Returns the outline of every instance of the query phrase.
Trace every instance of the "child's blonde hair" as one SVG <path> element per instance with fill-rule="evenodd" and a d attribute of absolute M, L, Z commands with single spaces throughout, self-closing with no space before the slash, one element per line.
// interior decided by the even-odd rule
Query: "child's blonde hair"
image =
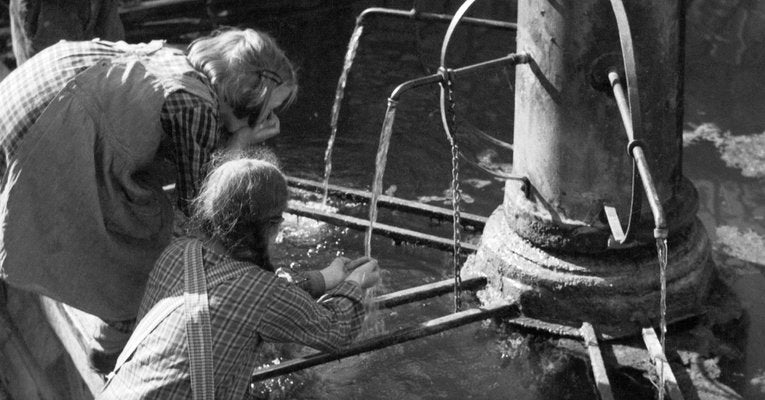
<path fill-rule="evenodd" d="M 187 56 L 193 67 L 207 75 L 223 100 L 232 108 L 234 114 L 237 118 L 252 117 L 258 120 L 274 89 L 281 86 L 289 88 L 290 94 L 283 106 L 288 106 L 293 102 L 297 94 L 297 74 L 295 68 L 274 39 L 267 33 L 252 29 L 224 28 L 193 41 L 188 47 Z"/>

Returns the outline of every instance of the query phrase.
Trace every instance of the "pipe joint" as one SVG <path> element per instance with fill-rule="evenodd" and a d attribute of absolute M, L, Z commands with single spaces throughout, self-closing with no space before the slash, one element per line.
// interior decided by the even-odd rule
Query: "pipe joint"
<path fill-rule="evenodd" d="M 668 229 L 665 227 L 656 227 L 653 231 L 654 238 L 657 239 L 667 239 L 668 235 Z"/>
<path fill-rule="evenodd" d="M 636 147 L 640 147 L 640 148 L 644 149 L 647 147 L 645 142 L 639 139 L 634 139 L 629 142 L 627 146 L 627 151 L 628 155 L 634 159 L 635 157 L 633 152 Z"/>

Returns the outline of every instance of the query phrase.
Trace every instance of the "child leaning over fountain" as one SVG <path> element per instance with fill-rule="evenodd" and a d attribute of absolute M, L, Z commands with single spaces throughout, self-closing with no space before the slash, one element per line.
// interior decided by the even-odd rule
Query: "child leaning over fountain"
<path fill-rule="evenodd" d="M 362 302 L 363 291 L 379 282 L 378 262 L 369 258 L 356 259 L 337 258 L 321 272 L 325 279 L 326 293 L 317 303 L 307 292 L 277 276 L 269 259 L 269 249 L 274 243 L 287 204 L 288 192 L 285 177 L 271 162 L 246 157 L 242 153 L 228 157 L 208 175 L 192 205 L 193 236 L 178 238 L 164 251 L 151 272 L 139 311 L 139 323 L 119 359 L 115 370 L 98 399 L 184 399 L 243 398 L 255 366 L 255 353 L 262 341 L 295 342 L 326 351 L 332 351 L 348 344 L 359 332 L 364 314 Z"/>

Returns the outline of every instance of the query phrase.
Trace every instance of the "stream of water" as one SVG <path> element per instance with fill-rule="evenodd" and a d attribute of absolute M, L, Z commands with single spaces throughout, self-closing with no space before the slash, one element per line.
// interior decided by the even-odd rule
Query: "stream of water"
<path fill-rule="evenodd" d="M 368 257 L 372 256 L 372 237 L 374 229 L 374 225 L 377 221 L 378 215 L 378 201 L 383 189 L 383 180 L 388 157 L 388 153 L 396 112 L 396 101 L 389 101 L 382 127 L 376 158 L 374 179 L 372 184 L 371 197 L 369 204 L 369 226 L 365 233 L 364 246 L 364 254 Z"/>
<path fill-rule="evenodd" d="M 337 133 L 338 122 L 348 76 L 350 72 L 358 47 L 361 36 L 363 32 L 363 25 L 358 25 L 354 30 L 349 42 L 342 69 L 335 93 L 331 114 L 330 127 L 330 137 L 328 141 L 324 159 L 325 165 L 325 169 L 323 183 L 323 193 L 322 204 L 326 206 L 328 198 L 328 187 L 332 169 L 332 154 Z"/>
<path fill-rule="evenodd" d="M 660 341 L 662 353 L 666 355 L 666 346 L 667 318 L 666 314 L 667 308 L 667 280 L 666 273 L 668 257 L 667 239 L 657 237 L 656 242 L 659 269 L 660 291 Z M 664 363 L 658 363 L 659 367 L 658 376 L 659 376 L 658 395 L 658 400 L 664 400 L 665 376 L 663 369 Z"/>

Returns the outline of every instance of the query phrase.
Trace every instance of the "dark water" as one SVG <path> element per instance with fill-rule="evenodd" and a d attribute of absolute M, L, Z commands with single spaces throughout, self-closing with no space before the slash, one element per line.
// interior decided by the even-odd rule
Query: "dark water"
<path fill-rule="evenodd" d="M 714 244 L 714 256 L 722 279 L 738 293 L 744 313 L 739 319 L 747 321 L 722 335 L 738 338 L 730 344 L 711 345 L 707 353 L 686 362 L 690 371 L 718 379 L 749 399 L 765 399 L 765 276 L 765 93 L 759 68 L 716 63 L 701 52 L 689 55 L 686 83 L 684 174 L 691 179 L 701 194 L 699 214 Z M 597 399 L 586 362 L 544 339 L 503 330 L 491 323 L 470 325 L 450 332 L 311 369 L 287 392 L 302 399 Z M 332 184 L 370 190 L 375 168 L 375 155 L 388 97 L 397 84 L 435 71 L 445 26 L 381 21 L 366 26 L 345 94 L 333 156 Z M 272 142 L 290 175 L 321 181 L 324 173 L 324 153 L 330 133 L 330 112 L 354 18 L 364 6 L 355 6 L 325 17 L 258 21 L 276 36 L 300 66 L 301 90 L 298 102 L 282 117 L 283 134 Z M 382 191 L 399 197 L 450 207 L 450 150 L 440 124 L 436 86 L 408 92 L 399 103 Z M 513 79 L 511 70 L 497 70 L 459 83 L 456 94 L 458 115 L 463 122 L 512 143 Z M 336 255 L 359 256 L 364 252 L 364 234 L 304 219 L 290 218 L 285 226 L 279 262 L 312 269 L 325 265 Z M 384 270 L 384 293 L 450 278 L 451 256 L 445 252 L 393 243 L 377 236 L 371 245 Z M 451 65 L 456 66 L 498 57 L 514 51 L 514 33 L 469 28 L 459 34 Z M 467 165 L 461 172 L 466 211 L 487 216 L 502 202 L 502 183 Z M 451 299 L 447 296 L 374 314 L 375 321 L 389 330 L 451 313 Z M 615 370 L 611 377 L 617 398 L 652 398 L 654 394 L 639 370 Z M 451 238 L 452 226 L 381 209 L 378 221 Z M 511 163 L 511 153 L 466 139 L 465 149 L 495 164 Z M 512 7 L 496 3 L 487 9 L 495 19 L 514 20 Z M 366 219 L 367 210 L 364 205 L 329 203 L 347 214 Z M 445 2 L 427 11 L 452 13 L 457 6 Z M 301 200 L 321 203 L 321 198 L 305 195 Z M 408 9 L 412 3 L 387 5 Z"/>

